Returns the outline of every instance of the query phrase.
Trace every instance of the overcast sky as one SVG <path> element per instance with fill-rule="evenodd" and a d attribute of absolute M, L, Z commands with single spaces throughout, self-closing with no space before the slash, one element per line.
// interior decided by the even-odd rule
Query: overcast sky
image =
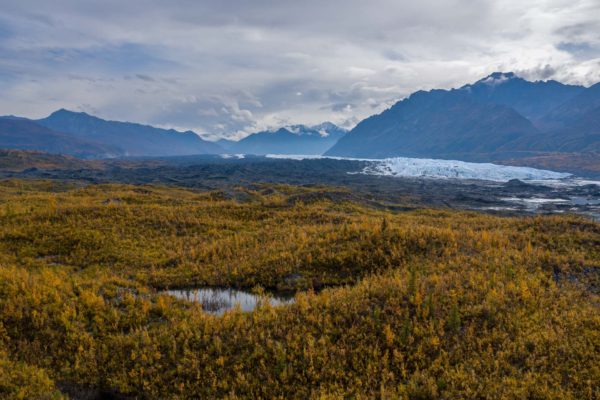
<path fill-rule="evenodd" d="M 193 130 L 207 137 L 238 137 L 260 130 L 293 123 L 313 124 L 328 120 L 349 128 L 363 118 L 383 110 L 415 90 L 456 87 L 478 79 L 494 71 L 513 71 L 529 79 L 550 79 L 587 85 L 600 81 L 600 0 L 427 0 L 411 1 L 389 0 L 251 0 L 181 0 L 171 1 L 111 0 L 95 1 L 73 0 L 3 0 L 0 9 L 0 113 L 40 118 L 59 108 L 84 111 L 104 118 L 148 123 L 159 126 Z"/>

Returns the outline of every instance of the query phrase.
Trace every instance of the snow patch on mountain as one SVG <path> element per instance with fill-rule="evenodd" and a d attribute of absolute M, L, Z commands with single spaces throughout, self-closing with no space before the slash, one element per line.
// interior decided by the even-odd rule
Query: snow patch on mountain
<path fill-rule="evenodd" d="M 294 134 L 299 135 L 315 136 L 318 135 L 322 137 L 328 137 L 332 133 L 344 133 L 348 130 L 339 127 L 334 124 L 330 122 L 324 122 L 317 125 L 312 126 L 302 125 L 288 125 L 283 127 L 276 130 L 268 131 L 273 133 L 280 129 L 284 129 Z"/>
<path fill-rule="evenodd" d="M 298 135 L 302 133 L 304 127 L 300 125 L 289 125 L 291 126 L 286 126 L 283 128 L 290 132 Z"/>
<path fill-rule="evenodd" d="M 515 74 L 511 72 L 505 73 L 500 72 L 496 72 L 494 73 L 493 73 L 487 77 L 479 81 L 480 82 L 485 84 L 494 86 L 502 83 L 506 81 L 511 79 L 516 78 Z"/>
<path fill-rule="evenodd" d="M 476 88 L 483 85 L 491 87 L 497 86 L 506 82 L 513 79 L 519 79 L 517 75 L 512 72 L 494 72 L 486 77 L 481 79 L 473 84 L 467 84 L 461 87 L 460 90 L 471 92 L 473 88 Z"/>
<path fill-rule="evenodd" d="M 220 157 L 224 159 L 243 159 L 245 158 L 245 154 L 220 154 Z"/>

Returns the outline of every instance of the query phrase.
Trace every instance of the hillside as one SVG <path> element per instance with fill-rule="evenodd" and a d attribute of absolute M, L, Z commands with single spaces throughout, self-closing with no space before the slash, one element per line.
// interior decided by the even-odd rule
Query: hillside
<path fill-rule="evenodd" d="M 220 139 L 214 142 L 226 151 L 229 151 L 237 142 L 237 141 L 226 139 Z"/>
<path fill-rule="evenodd" d="M 40 169 L 68 169 L 90 168 L 94 163 L 90 161 L 87 161 L 72 157 L 63 155 L 58 155 L 35 151 L 11 150 L 0 149 L 0 171 L 22 171 L 33 168 Z"/>
<path fill-rule="evenodd" d="M 122 154 L 121 150 L 116 146 L 109 145 L 82 138 L 76 138 L 64 133 L 53 130 L 26 119 L 7 117 L 0 117 L 0 148 L 10 149 L 33 150 L 57 154 L 67 154 L 85 158 L 90 157 L 108 157 L 117 156 Z"/>
<path fill-rule="evenodd" d="M 545 152 L 592 152 L 600 150 L 600 84 L 587 88 L 550 81 L 529 82 L 511 73 L 495 73 L 473 84 L 465 85 L 459 89 L 422 91 L 415 93 L 381 113 L 363 120 L 325 154 L 333 156 L 376 158 L 399 156 L 437 158 L 456 158 L 462 160 L 490 161 L 499 159 L 514 158 L 521 154 Z"/>
<path fill-rule="evenodd" d="M 98 118 L 82 112 L 78 113 L 62 109 L 53 113 L 46 118 L 35 121 L 48 128 L 63 132 L 81 140 L 91 140 L 118 148 L 127 156 L 166 156 L 222 153 L 223 149 L 215 143 L 204 140 L 191 131 L 181 132 L 128 122 L 109 121 Z"/>
<path fill-rule="evenodd" d="M 427 92 L 417 92 L 382 113 L 363 120 L 325 154 L 332 156 L 379 158 L 398 156 L 415 157 L 468 159 L 470 153 L 486 153 L 511 149 L 506 145 L 514 140 L 535 135 L 539 132 L 531 122 L 511 108 L 504 106 L 475 100 L 462 90 L 435 90 Z"/>
<path fill-rule="evenodd" d="M 539 120 L 538 124 L 546 133 L 540 138 L 538 146 L 545 150 L 561 151 L 566 152 L 579 151 L 596 152 L 600 151 L 600 83 L 586 89 L 574 97 L 552 110 Z"/>
<path fill-rule="evenodd" d="M 496 72 L 472 84 L 465 85 L 459 89 L 469 92 L 473 98 L 478 100 L 507 106 L 512 108 L 531 121 L 537 121 L 562 104 L 583 92 L 586 89 L 582 86 L 564 84 L 553 80 L 531 82 L 517 76 L 513 73 L 506 73 Z"/>
<path fill-rule="evenodd" d="M 557 171 L 563 171 L 600 180 L 600 152 L 593 152 L 573 153 L 563 152 L 561 153 L 545 153 L 512 159 L 508 159 L 499 161 L 501 164 L 533 167 Z"/>
<path fill-rule="evenodd" d="M 495 217 L 465 212 L 426 210 L 396 213 L 331 199 L 332 189 L 273 186 L 248 190 L 245 201 L 227 200 L 220 193 L 151 186 L 99 185 L 82 188 L 60 182 L 8 181 L 0 183 L 0 311 L 0 391 L 5 398 L 59 398 L 63 393 L 79 398 L 488 398 L 593 399 L 600 380 L 600 322 L 598 308 L 600 224 L 575 216 L 524 218 Z M 217 317 L 203 310 L 205 305 L 178 299 L 157 289 L 187 287 L 237 287 L 268 296 L 269 287 L 297 291 L 295 298 L 285 305 L 271 306 L 266 298 L 252 313 L 234 308 Z"/>

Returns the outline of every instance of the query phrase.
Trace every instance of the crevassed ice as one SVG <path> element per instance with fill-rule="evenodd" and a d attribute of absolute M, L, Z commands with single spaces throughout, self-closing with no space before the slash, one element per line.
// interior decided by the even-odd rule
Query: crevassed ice
<path fill-rule="evenodd" d="M 512 179 L 529 180 L 563 179 L 572 175 L 571 174 L 525 167 L 506 166 L 489 163 L 476 163 L 448 160 L 422 159 L 397 157 L 380 160 L 373 160 L 362 172 L 367 174 L 397 176 L 442 178 L 471 179 L 505 182 Z"/>
<path fill-rule="evenodd" d="M 469 179 L 505 182 L 512 179 L 527 180 L 558 180 L 570 177 L 572 174 L 526 167 L 507 166 L 490 163 L 477 163 L 452 160 L 428 159 L 398 157 L 383 159 L 367 159 L 336 157 L 327 157 L 315 155 L 282 155 L 270 154 L 265 157 L 292 159 L 298 160 L 327 158 L 331 159 L 364 161 L 368 163 L 361 173 L 372 175 L 377 175 L 447 179 Z"/>
<path fill-rule="evenodd" d="M 245 158 L 245 154 L 220 154 L 221 158 L 226 159 L 236 158 L 239 159 L 243 159 Z"/>

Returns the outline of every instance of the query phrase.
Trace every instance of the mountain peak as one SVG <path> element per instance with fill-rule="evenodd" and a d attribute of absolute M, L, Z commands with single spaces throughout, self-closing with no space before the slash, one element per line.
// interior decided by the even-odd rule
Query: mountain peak
<path fill-rule="evenodd" d="M 327 122 L 314 126 L 300 125 L 302 124 L 284 126 L 274 130 L 263 131 L 251 134 L 232 145 L 228 150 L 233 152 L 251 154 L 301 154 L 320 155 L 328 149 L 347 131 L 331 123 Z"/>
<path fill-rule="evenodd" d="M 512 72 L 495 72 L 478 81 L 477 83 L 480 83 L 494 86 L 505 82 L 512 79 L 519 78 Z"/>
<path fill-rule="evenodd" d="M 276 130 L 271 130 L 268 132 L 277 133 L 291 133 L 297 135 L 314 136 L 319 135 L 322 137 L 326 137 L 332 134 L 337 137 L 346 132 L 346 130 L 330 122 L 324 122 L 317 125 L 311 126 L 301 124 L 293 125 L 289 125 L 279 128 Z"/>
<path fill-rule="evenodd" d="M 512 108 L 530 120 L 535 121 L 542 117 L 547 113 L 584 89 L 580 86 L 566 85 L 556 81 L 529 81 L 511 72 L 495 72 L 471 84 L 467 84 L 459 89 L 476 100 L 508 106 Z"/>
<path fill-rule="evenodd" d="M 311 125 L 311 129 L 317 130 L 324 129 L 340 129 L 339 127 L 331 122 L 327 121 L 326 121 L 319 124 L 312 126 Z"/>
<path fill-rule="evenodd" d="M 339 136 L 343 135 L 343 134 L 347 133 L 347 130 L 338 126 L 331 122 L 327 121 L 324 122 L 309 128 L 319 133 L 322 137 L 326 137 L 332 134 Z"/>
<path fill-rule="evenodd" d="M 535 151 L 563 151 L 569 146 L 568 151 L 594 151 L 598 146 L 596 118 L 598 114 L 594 99 L 600 99 L 591 88 L 563 84 L 555 81 L 541 81 L 531 82 L 511 72 L 495 72 L 472 84 L 468 84 L 458 89 L 418 91 L 379 114 L 365 119 L 327 151 L 326 155 L 364 158 L 407 157 L 450 158 L 463 159 L 480 157 L 484 154 Z M 581 119 L 576 114 L 577 125 L 571 129 L 572 133 L 569 138 L 556 136 L 550 144 L 546 130 L 554 129 L 565 121 L 561 107 L 568 101 L 568 107 L 564 112 L 568 116 L 574 115 L 577 110 L 586 110 L 585 127 Z M 554 113 L 548 118 L 548 112 Z"/>
<path fill-rule="evenodd" d="M 502 72 L 496 71 L 498 72 L 494 72 L 488 76 L 496 79 L 502 78 L 509 79 L 516 77 L 515 73 L 513 72 Z"/>
<path fill-rule="evenodd" d="M 65 116 L 73 116 L 77 115 L 82 116 L 90 116 L 90 115 L 84 112 L 79 112 L 68 110 L 64 108 L 60 108 L 52 113 L 50 115 L 48 118 L 54 117 Z"/>
<path fill-rule="evenodd" d="M 0 116 L 0 119 L 9 120 L 22 120 L 26 121 L 29 119 L 27 118 L 17 116 L 10 114 L 12 115 L 8 115 Z"/>
<path fill-rule="evenodd" d="M 172 129 L 166 129 L 135 123 L 107 120 L 82 112 L 72 111 L 62 108 L 45 118 L 33 121 L 38 124 L 73 137 L 118 148 L 122 154 L 134 156 L 173 156 L 218 153 L 224 150 L 215 144 L 207 142 L 194 133 L 177 131 Z"/>
<path fill-rule="evenodd" d="M 75 112 L 68 110 L 64 108 L 61 108 L 51 113 L 51 115 L 62 114 L 71 114 L 75 113 Z"/>

